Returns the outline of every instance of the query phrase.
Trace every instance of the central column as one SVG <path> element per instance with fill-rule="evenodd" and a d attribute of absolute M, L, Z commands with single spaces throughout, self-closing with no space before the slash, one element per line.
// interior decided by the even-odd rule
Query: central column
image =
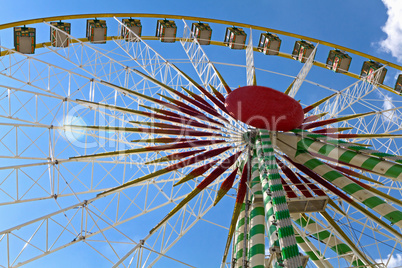
<path fill-rule="evenodd" d="M 279 172 L 276 161 L 271 139 L 270 132 L 267 130 L 260 129 L 256 140 L 257 154 L 260 166 L 260 176 L 265 202 L 265 212 L 268 217 L 273 212 L 273 217 L 269 219 L 273 222 L 267 222 L 267 225 L 269 232 L 272 225 L 276 226 L 280 249 L 281 255 L 280 253 L 281 259 L 277 259 L 273 266 L 283 266 L 289 268 L 302 268 L 302 263 L 298 248 L 286 199 L 286 194 L 283 188 Z M 275 244 L 274 239 L 274 234 L 271 234 L 271 249 Z M 272 205 L 273 211 L 268 211 Z M 282 258 L 283 263 L 280 262 Z"/>
<path fill-rule="evenodd" d="M 252 148 L 250 148 L 251 164 L 251 179 L 249 185 L 250 185 L 251 201 L 251 207 L 249 217 L 250 226 L 249 233 L 249 249 L 248 253 L 249 265 L 250 268 L 265 268 L 265 224 L 263 196 L 261 184 L 260 180 L 258 160 L 254 152 L 256 151 Z M 250 145 L 254 147 L 253 144 Z"/>

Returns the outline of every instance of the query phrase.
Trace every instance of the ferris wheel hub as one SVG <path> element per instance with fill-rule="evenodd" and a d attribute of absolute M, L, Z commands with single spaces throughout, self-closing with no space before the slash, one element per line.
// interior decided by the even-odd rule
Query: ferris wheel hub
<path fill-rule="evenodd" d="M 231 115 L 238 120 L 256 128 L 273 130 L 278 131 L 288 131 L 297 128 L 302 124 L 304 117 L 303 109 L 297 101 L 285 94 L 281 92 L 268 87 L 260 86 L 246 86 L 235 89 L 226 97 L 225 104 L 226 108 Z"/>

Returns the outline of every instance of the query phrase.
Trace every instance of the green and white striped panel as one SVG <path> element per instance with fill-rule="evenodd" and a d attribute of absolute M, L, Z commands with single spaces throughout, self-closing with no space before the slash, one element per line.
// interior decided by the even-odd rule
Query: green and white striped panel
<path fill-rule="evenodd" d="M 234 243 L 235 243 L 235 256 L 236 262 L 235 267 L 238 268 L 243 268 L 243 254 L 244 249 L 246 252 L 246 257 L 247 255 L 247 247 L 245 250 L 244 245 L 244 239 L 248 239 L 248 235 L 244 233 L 245 215 L 245 204 L 243 203 L 241 210 L 236 227 Z"/>
<path fill-rule="evenodd" d="M 353 257 L 353 252 L 351 248 L 346 244 L 321 226 L 316 223 L 313 219 L 309 218 L 305 218 L 300 214 L 292 214 L 292 218 L 295 222 L 306 230 L 320 241 L 321 241 L 343 258 L 349 263 L 354 266 L 364 266 L 363 262 Z"/>
<path fill-rule="evenodd" d="M 264 268 L 265 264 L 265 217 L 262 190 L 259 176 L 258 163 L 258 159 L 253 156 L 251 166 L 251 179 L 250 183 L 251 201 L 251 207 L 249 221 L 250 219 L 249 244 L 248 256 L 249 260 L 249 268 Z"/>
<path fill-rule="evenodd" d="M 312 133 L 304 130 L 297 130 L 299 131 L 294 130 L 293 132 L 303 136 L 304 137 L 308 137 L 314 139 L 318 139 L 323 140 L 328 143 L 330 143 L 336 146 L 339 146 L 346 147 L 351 150 L 357 151 L 363 153 L 372 155 L 377 157 L 386 159 L 400 163 L 402 163 L 402 156 L 396 155 L 391 154 L 378 151 L 371 148 L 370 147 L 360 146 L 354 143 L 347 142 L 343 140 L 337 139 L 332 139 L 324 135 L 316 133 Z"/>
<path fill-rule="evenodd" d="M 308 238 L 302 235 L 302 233 L 297 226 L 293 226 L 296 234 L 296 240 L 298 244 L 299 247 L 309 256 L 309 260 L 313 262 L 318 268 L 331 268 L 333 267 L 331 263 L 322 256 L 319 251 L 315 246 Z"/>
<path fill-rule="evenodd" d="M 381 158 L 382 158 L 397 162 L 398 163 L 402 163 L 402 157 L 397 155 L 394 155 L 382 152 L 367 147 L 355 145 L 353 146 L 348 146 L 347 148 L 361 153 L 368 154 Z M 341 146 L 343 145 L 341 144 L 340 144 Z"/>
<path fill-rule="evenodd" d="M 275 216 L 278 232 L 279 241 L 284 267 L 302 267 L 301 259 L 297 245 L 289 212 L 287 204 L 285 191 L 284 191 L 275 158 L 270 136 L 268 130 L 260 130 L 259 137 L 257 143 L 257 155 L 261 164 L 259 165 L 263 167 L 260 171 L 260 176 L 263 189 L 266 192 L 269 188 L 269 193 L 272 199 L 273 209 Z"/>
<path fill-rule="evenodd" d="M 278 138 L 277 143 L 281 150 L 286 153 L 289 157 L 293 158 L 296 162 L 301 164 L 318 174 L 334 185 L 353 197 L 365 205 L 372 209 L 395 225 L 402 228 L 402 212 L 392 206 L 377 196 L 374 195 L 370 192 L 343 175 L 339 172 L 333 169 L 321 161 L 313 157 L 304 151 L 297 151 L 288 144 L 292 144 L 292 140 L 295 137 L 288 136 Z M 304 146 L 303 143 L 298 143 L 295 147 L 300 146 L 298 147 Z M 321 143 L 323 147 L 327 145 Z"/>
<path fill-rule="evenodd" d="M 304 138 L 293 136 L 298 139 L 298 146 L 311 152 L 313 152 L 333 158 L 346 163 L 366 169 L 390 178 L 402 181 L 402 165 L 388 161 L 380 159 L 376 157 L 371 157 L 355 151 L 349 150 L 325 143 L 308 138 Z"/>

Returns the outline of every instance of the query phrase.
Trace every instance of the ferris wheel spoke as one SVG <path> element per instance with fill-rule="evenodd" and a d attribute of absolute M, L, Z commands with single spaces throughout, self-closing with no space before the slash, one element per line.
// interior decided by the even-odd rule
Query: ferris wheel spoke
<path fill-rule="evenodd" d="M 150 232 L 151 233 L 156 229 L 157 229 L 161 226 L 168 220 L 184 206 L 194 198 L 198 194 L 212 183 L 212 182 L 219 177 L 235 163 L 237 159 L 242 153 L 242 151 L 234 154 L 227 158 L 208 175 L 203 181 L 178 204 L 175 208 L 166 215 L 164 219 L 157 224 Z"/>
<path fill-rule="evenodd" d="M 184 28 L 183 37 L 181 41 L 180 41 L 183 48 L 202 82 L 202 85 L 205 89 L 209 84 L 216 88 L 219 92 L 223 92 L 230 93 L 231 91 L 230 87 L 227 84 L 216 68 L 210 60 L 192 31 L 191 30 L 183 18 Z"/>
<path fill-rule="evenodd" d="M 256 85 L 257 81 L 256 80 L 255 68 L 254 61 L 254 54 L 253 56 L 254 50 L 252 39 L 252 30 L 250 27 L 249 41 L 247 46 L 246 47 L 246 65 L 247 81 L 247 85 Z"/>
<path fill-rule="evenodd" d="M 140 72 L 141 71 L 134 70 L 134 72 L 145 78 L 150 81 L 158 85 L 166 90 L 170 93 L 184 99 L 185 100 L 189 103 L 193 105 L 197 108 L 201 110 L 201 113 L 205 113 L 205 112 L 217 118 L 221 123 L 218 124 L 227 123 L 228 123 L 227 119 L 218 113 L 216 109 L 215 109 L 207 103 L 209 106 L 204 105 L 204 103 L 197 102 L 197 100 L 196 99 L 192 99 L 188 96 L 187 96 L 160 82 Z M 194 111 L 199 113 L 198 110 L 197 110 L 192 107 L 187 105 L 180 101 L 176 100 L 164 95 L 158 94 L 161 97 L 166 99 L 175 104 L 183 107 L 189 110 Z M 215 93 L 215 88 L 211 87 L 214 91 Z"/>
<path fill-rule="evenodd" d="M 291 89 L 288 94 L 290 96 L 293 98 L 294 98 L 311 69 L 314 63 L 314 60 L 318 44 L 314 47 L 314 50 L 313 50 L 301 69 L 294 82 Z"/>
<path fill-rule="evenodd" d="M 182 168 L 190 166 L 193 164 L 204 161 L 204 160 L 208 160 L 213 157 L 220 155 L 232 148 L 233 147 L 227 146 L 225 147 L 218 148 L 205 152 L 201 153 L 179 162 L 168 166 L 165 168 L 156 171 L 136 179 L 125 183 L 121 185 L 106 191 L 105 193 L 108 193 L 123 189 L 144 181 L 149 180 L 158 176 L 160 176 Z M 200 186 L 188 195 L 188 199 L 185 203 L 181 204 L 183 206 L 204 188 Z M 233 155 L 230 157 L 238 156 L 240 152 Z M 174 210 L 175 211 L 172 215 L 181 207 L 179 207 Z M 215 169 L 219 169 L 219 167 Z"/>
<path fill-rule="evenodd" d="M 246 195 L 247 189 L 247 178 L 248 164 L 244 162 L 241 178 L 238 184 L 237 194 L 232 216 L 231 223 L 230 223 L 228 235 L 225 246 L 222 260 L 221 267 L 225 264 L 233 238 L 233 245 L 238 242 L 236 240 L 237 233 L 235 236 L 236 227 L 236 225 L 238 229 L 239 216 L 242 218 L 241 213 L 244 204 L 244 200 Z M 219 197 L 220 192 L 218 192 L 216 201 Z M 222 189 L 223 185 L 222 183 L 221 187 Z M 232 252 L 233 256 L 235 254 Z"/>
<path fill-rule="evenodd" d="M 177 104 L 168 103 L 164 101 L 151 97 L 129 89 L 125 88 L 103 81 L 99 83 L 104 84 L 124 93 L 129 94 L 134 96 L 138 99 L 139 98 L 142 100 L 150 102 L 150 103 L 158 105 L 168 109 L 175 110 L 176 114 L 169 111 L 154 108 L 146 106 L 140 104 L 140 107 L 155 111 L 163 114 L 176 117 L 181 117 L 183 113 L 185 116 L 184 118 L 192 117 L 192 118 L 222 127 L 223 124 L 213 119 L 206 116 L 202 113 L 198 111 L 191 107 L 190 109 L 187 107 L 181 106 Z"/>
<path fill-rule="evenodd" d="M 169 115 L 163 115 L 163 110 L 159 110 L 160 115 L 156 109 L 155 112 L 157 113 L 152 113 L 143 111 L 126 108 L 118 106 L 104 104 L 92 102 L 81 100 L 76 100 L 80 103 L 99 109 L 107 109 L 113 111 L 118 111 L 127 114 L 131 114 L 149 119 L 149 120 L 156 119 L 162 122 L 175 123 L 184 127 L 188 127 L 189 126 L 209 130 L 213 129 L 215 133 L 226 134 L 225 131 L 220 130 L 221 125 L 214 124 L 214 126 L 209 125 L 197 121 L 193 121 L 194 117 L 191 118 L 186 116 L 178 115 L 164 111 Z M 153 121 L 146 122 L 136 121 L 128 121 L 132 124 L 143 124 L 153 126 L 151 125 L 156 125 L 159 123 L 153 123 Z M 144 108 L 148 108 L 149 107 L 141 106 Z M 173 127 L 176 125 L 170 125 Z M 209 121 L 205 123 L 210 123 Z"/>
<path fill-rule="evenodd" d="M 307 124 L 303 124 L 300 128 L 304 130 L 325 126 L 330 124 L 351 120 L 349 119 L 361 118 L 370 115 L 372 115 L 376 112 L 369 112 L 367 113 L 357 114 L 341 117 L 329 119 L 324 120 L 311 123 Z"/>

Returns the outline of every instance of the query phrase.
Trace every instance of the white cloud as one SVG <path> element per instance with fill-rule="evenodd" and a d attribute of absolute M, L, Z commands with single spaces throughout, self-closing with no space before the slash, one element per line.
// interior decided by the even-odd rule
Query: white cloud
<path fill-rule="evenodd" d="M 382 97 L 384 102 L 383 103 L 383 109 L 385 110 L 389 110 L 395 108 L 392 101 L 394 99 L 391 96 L 387 95 L 383 95 Z M 387 121 L 392 121 L 392 116 L 394 115 L 394 111 L 387 111 L 383 113 L 384 119 Z"/>
<path fill-rule="evenodd" d="M 386 259 L 383 260 L 379 259 L 375 259 L 376 263 L 384 263 L 384 265 L 388 268 L 395 268 L 402 267 L 402 254 L 398 254 L 390 256 L 390 254 L 389 254 Z M 387 261 L 389 258 L 389 262 Z"/>
<path fill-rule="evenodd" d="M 397 58 L 398 62 L 402 62 L 402 15 L 401 17 L 402 11 L 402 0 L 382 0 L 387 9 L 388 18 L 385 25 L 382 27 L 382 31 L 387 34 L 387 38 L 379 42 L 381 49 L 386 52 Z"/>
<path fill-rule="evenodd" d="M 395 111 L 394 110 L 390 111 L 385 111 L 388 110 L 395 109 L 395 106 L 393 102 L 393 97 L 388 95 L 389 94 L 385 94 L 378 92 L 377 97 L 383 101 L 382 106 L 382 116 L 384 121 L 388 122 L 392 122 L 396 123 Z"/>

